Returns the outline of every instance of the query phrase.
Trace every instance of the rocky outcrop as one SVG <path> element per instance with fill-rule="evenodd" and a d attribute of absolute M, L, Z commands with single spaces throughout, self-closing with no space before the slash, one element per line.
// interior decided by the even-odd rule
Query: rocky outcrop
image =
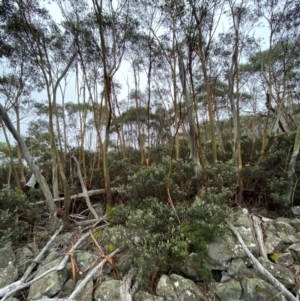
<path fill-rule="evenodd" d="M 132 297 L 132 301 L 197 301 L 207 301 L 211 300 L 222 301 L 286 300 L 254 266 L 232 232 L 228 230 L 223 236 L 217 237 L 207 247 L 208 251 L 207 260 L 212 271 L 212 279 L 204 284 L 201 280 L 201 273 L 196 254 L 190 254 L 182 268 L 180 274 L 162 275 L 157 280 L 156 291 L 151 293 L 143 291 L 137 291 Z M 247 246 L 263 266 L 267 270 L 291 292 L 296 296 L 299 292 L 296 283 L 299 283 L 300 267 L 300 237 L 298 233 L 300 229 L 300 219 L 296 218 L 292 219 L 280 218 L 276 220 L 263 220 L 264 245 L 269 258 L 261 258 L 254 238 L 250 220 L 247 216 L 243 214 L 234 224 Z M 49 249 L 48 255 L 40 262 L 34 278 L 39 279 L 30 285 L 27 300 L 41 300 L 47 298 L 63 299 L 68 297 L 79 287 L 86 276 L 94 267 L 99 260 L 99 253 L 85 248 L 76 251 L 68 264 L 61 269 L 54 269 L 59 265 L 66 252 L 71 233 L 67 233 L 58 237 Z M 122 278 L 129 272 L 133 259 L 132 254 L 126 253 L 120 257 L 114 267 L 107 262 L 86 282 L 75 300 L 99 300 L 122 301 Z M 0 297 L 2 297 L 1 290 L 21 276 L 40 250 L 32 243 L 14 252 L 9 245 L 0 250 Z M 38 278 L 50 269 L 54 270 L 41 278 Z M 115 278 L 117 269 L 119 278 Z"/>
<path fill-rule="evenodd" d="M 16 257 L 10 245 L 8 243 L 8 245 L 1 249 L 0 250 L 0 288 L 2 288 L 16 280 L 18 276 L 18 272 L 16 268 Z"/>

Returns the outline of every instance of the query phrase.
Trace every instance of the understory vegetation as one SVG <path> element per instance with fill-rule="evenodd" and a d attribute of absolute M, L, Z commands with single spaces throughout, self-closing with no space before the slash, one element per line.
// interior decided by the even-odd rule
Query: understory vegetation
<path fill-rule="evenodd" d="M 253 156 L 245 159 L 247 163 L 242 170 L 243 187 L 244 187 L 242 204 L 236 204 L 236 197 L 238 193 L 237 174 L 231 159 L 217 162 L 214 166 L 207 165 L 206 174 L 200 173 L 195 176 L 193 163 L 189 159 L 183 158 L 176 160 L 166 155 L 168 149 L 153 150 L 152 164 L 146 167 L 136 163 L 140 152 L 128 148 L 131 160 L 122 158 L 117 152 L 109 152 L 109 159 L 113 186 L 118 192 L 114 194 L 113 212 L 107 217 L 114 226 L 101 232 L 101 244 L 116 247 L 121 247 L 129 251 L 133 258 L 132 265 L 136 270 L 140 282 L 146 285 L 153 284 L 161 273 L 180 270 L 189 254 L 196 253 L 199 261 L 199 276 L 204 280 L 210 278 L 210 272 L 205 259 L 207 243 L 226 229 L 226 221 L 234 218 L 236 208 L 240 206 L 253 210 L 264 208 L 266 214 L 290 216 L 290 203 L 286 197 L 288 187 L 287 168 L 294 134 L 276 136 L 270 139 L 264 155 L 259 158 L 257 144 L 253 145 L 247 138 L 242 140 L 242 149 L 245 154 L 253 147 Z M 15 247 L 32 240 L 35 235 L 35 222 L 48 219 L 43 205 L 33 205 L 44 198 L 39 187 L 21 191 L 14 187 L 13 180 L 10 186 L 2 186 L 0 193 L 0 216 L 1 246 L 11 240 Z M 101 183 L 102 175 L 100 170 L 90 170 L 94 175 L 86 174 L 91 179 L 89 189 L 97 189 Z M 69 181 L 72 185 L 71 195 L 81 191 L 78 179 L 74 174 L 68 174 Z M 72 204 L 72 213 L 79 213 L 85 209 L 84 199 Z M 9 175 L 9 165 L 1 165 L 1 183 L 4 183 Z M 105 204 L 104 199 L 100 196 L 92 197 L 92 202 Z M 136 239 L 130 239 L 124 228 L 132 230 Z M 294 190 L 294 201 L 297 202 L 300 192 L 298 188 Z M 51 172 L 50 168 L 44 171 L 50 178 Z M 224 151 L 222 158 L 230 157 Z M 93 154 L 87 152 L 86 156 L 92 158 Z M 296 168 L 297 173 L 300 167 L 297 161 Z M 70 166 L 70 172 L 75 166 Z"/>

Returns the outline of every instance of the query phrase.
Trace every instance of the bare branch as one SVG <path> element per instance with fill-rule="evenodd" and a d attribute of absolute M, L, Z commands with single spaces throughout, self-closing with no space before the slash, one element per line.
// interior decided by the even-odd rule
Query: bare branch
<path fill-rule="evenodd" d="M 77 166 L 77 172 L 81 185 L 84 197 L 85 197 L 86 203 L 89 209 L 95 218 L 95 219 L 99 219 L 99 217 L 97 213 L 91 204 L 90 198 L 89 197 L 88 192 L 85 185 L 82 177 L 79 163 L 76 157 L 72 156 L 72 158 L 75 162 Z"/>
<path fill-rule="evenodd" d="M 231 223 L 228 223 L 230 228 L 236 236 L 243 249 L 248 256 L 252 261 L 258 270 L 267 278 L 270 283 L 290 301 L 300 301 L 293 294 L 286 289 L 284 285 L 279 282 L 274 276 L 267 271 L 253 255 L 249 250 L 245 244 L 239 233 Z"/>

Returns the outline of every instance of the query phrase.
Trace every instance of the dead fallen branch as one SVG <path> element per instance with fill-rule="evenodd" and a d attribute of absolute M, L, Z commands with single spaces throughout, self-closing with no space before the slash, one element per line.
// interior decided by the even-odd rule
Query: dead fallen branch
<path fill-rule="evenodd" d="M 18 292 L 28 287 L 33 283 L 49 274 L 49 273 L 63 270 L 66 266 L 70 255 L 74 253 L 74 252 L 81 244 L 84 240 L 90 237 L 90 231 L 81 237 L 77 241 L 70 249 L 66 254 L 58 265 L 46 271 L 37 277 L 31 280 L 26 282 L 26 279 L 28 279 L 33 268 L 32 266 L 29 267 L 21 279 L 5 287 L 0 289 L 0 297 L 3 297 L 0 301 L 4 301 Z M 62 225 L 55 233 L 37 257 L 35 258 L 34 263 L 40 263 L 44 256 L 45 251 L 47 250 L 58 234 L 61 231 Z M 92 231 L 94 232 L 106 227 L 109 224 L 103 225 L 96 228 Z"/>
<path fill-rule="evenodd" d="M 93 207 L 90 200 L 88 193 L 88 192 L 85 185 L 83 180 L 79 163 L 76 157 L 72 156 L 72 158 L 75 162 L 77 166 L 77 173 L 81 184 L 82 192 L 84 196 L 86 203 L 90 211 L 93 215 L 95 219 L 99 219 L 99 217 L 97 213 Z"/>
<path fill-rule="evenodd" d="M 105 193 L 105 189 L 97 189 L 93 190 L 87 191 L 89 197 L 96 195 L 106 194 Z M 84 198 L 84 193 L 80 193 L 70 196 L 70 198 L 71 200 L 75 200 L 80 198 Z M 45 201 L 39 201 L 37 202 L 29 204 L 31 205 L 40 205 L 45 203 Z M 64 197 L 59 198 L 53 199 L 54 202 L 64 201 Z M 113 192 L 117 192 L 118 191 L 117 188 L 111 188 L 112 193 Z"/>
<path fill-rule="evenodd" d="M 231 223 L 228 223 L 230 228 L 236 236 L 239 242 L 247 255 L 252 261 L 253 263 L 260 272 L 261 274 L 265 276 L 272 285 L 290 301 L 300 301 L 293 294 L 286 289 L 284 285 L 279 282 L 274 276 L 267 271 L 253 255 L 249 250 L 245 244 L 242 238 L 239 233 Z"/>
<path fill-rule="evenodd" d="M 35 267 L 38 264 L 43 260 L 45 252 L 49 249 L 50 246 L 57 236 L 61 231 L 63 227 L 63 225 L 60 226 L 60 227 L 53 235 L 42 250 L 33 261 L 24 274 L 21 279 L 4 287 L 0 289 L 0 297 L 4 296 L 3 301 L 11 295 L 7 296 L 7 294 L 13 292 L 11 291 L 16 291 L 21 290 L 26 280 L 29 276 L 32 271 Z"/>
<path fill-rule="evenodd" d="M 121 249 L 119 248 L 117 249 L 108 255 L 99 263 L 91 270 L 90 270 L 86 276 L 75 289 L 71 295 L 70 294 L 69 299 L 76 299 L 77 296 L 85 286 L 88 282 L 91 279 L 101 271 L 104 264 L 107 260 L 108 257 L 111 258 L 115 255 L 121 251 Z"/>
<path fill-rule="evenodd" d="M 257 243 L 259 248 L 260 254 L 263 257 L 267 259 L 268 259 L 267 253 L 264 246 L 263 235 L 261 227 L 261 222 L 260 218 L 254 215 L 252 215 L 253 224 L 253 228 L 255 233 Z"/>
<path fill-rule="evenodd" d="M 133 286 L 133 281 L 134 271 L 135 270 L 131 269 L 122 281 L 120 290 L 121 300 L 122 301 L 132 301 L 132 298 L 133 296 L 136 292 L 138 288 L 139 283 L 136 281 Z"/>

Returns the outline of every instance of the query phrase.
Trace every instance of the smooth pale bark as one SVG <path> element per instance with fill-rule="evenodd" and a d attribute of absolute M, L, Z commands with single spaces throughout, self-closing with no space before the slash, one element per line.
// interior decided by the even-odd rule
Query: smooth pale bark
<path fill-rule="evenodd" d="M 10 159 L 10 167 L 13 174 L 16 182 L 16 186 L 20 189 L 21 189 L 21 187 L 17 172 L 14 165 L 13 156 L 11 147 L 7 134 L 6 130 L 3 124 L 3 122 L 1 119 L 2 128 L 3 126 L 3 131 L 7 145 Z M 10 176 L 9 176 L 7 185 L 10 185 Z"/>
<path fill-rule="evenodd" d="M 195 173 L 199 173 L 200 169 L 200 165 L 198 155 L 196 137 L 195 124 L 194 111 L 192 106 L 188 89 L 186 76 L 183 59 L 182 58 L 181 54 L 180 52 L 178 57 L 179 63 L 179 69 L 181 82 L 183 89 L 183 93 L 185 98 L 186 104 L 186 110 L 188 110 L 187 116 L 188 115 L 189 126 L 190 148 L 190 156 L 192 160 L 195 165 Z"/>
<path fill-rule="evenodd" d="M 93 207 L 92 206 L 85 184 L 82 177 L 81 172 L 80 166 L 78 160 L 77 161 L 76 157 L 72 156 L 72 158 L 75 162 L 77 167 L 77 172 L 81 185 L 83 194 L 85 198 L 86 202 L 87 205 L 90 211 L 93 215 L 96 218 L 94 219 L 99 219 L 99 217 L 97 213 Z"/>
<path fill-rule="evenodd" d="M 288 197 L 287 201 L 290 202 L 290 200 L 293 204 L 292 196 L 293 197 L 294 182 L 295 168 L 296 163 L 299 152 L 300 146 L 300 125 L 299 125 L 297 130 L 294 143 L 293 152 L 289 163 L 288 170 L 288 178 L 289 184 Z"/>
<path fill-rule="evenodd" d="M 107 203 L 107 210 L 110 210 L 112 203 L 112 196 L 111 189 L 110 176 L 108 166 L 108 156 L 107 156 L 109 140 L 109 133 L 111 122 L 111 93 L 112 81 L 113 75 L 118 68 L 116 61 L 116 52 L 114 51 L 113 55 L 114 61 L 114 66 L 109 70 L 107 63 L 107 49 L 105 41 L 103 25 L 103 13 L 102 0 L 100 6 L 98 1 L 92 0 L 97 19 L 99 31 L 101 48 L 101 56 L 103 67 L 103 73 L 104 85 L 103 92 L 105 103 L 106 126 L 105 129 L 105 139 L 103 145 L 102 151 L 103 169 L 106 193 Z M 115 40 L 116 37 L 114 35 L 113 48 L 114 50 L 116 49 Z M 112 26 L 115 26 L 114 19 Z"/>
<path fill-rule="evenodd" d="M 100 195 L 100 194 L 104 195 L 105 193 L 105 189 L 94 189 L 96 190 L 91 190 L 87 192 L 89 196 Z M 85 197 L 83 193 L 80 193 L 70 196 L 70 200 L 74 200 Z M 52 200 L 55 202 L 65 201 L 63 200 L 66 198 L 63 197 L 54 199 Z M 37 201 L 39 202 L 31 203 L 31 205 L 37 205 L 44 204 L 44 201 Z M 117 188 L 111 188 L 112 192 L 116 192 L 118 191 Z"/>
<path fill-rule="evenodd" d="M 239 110 L 240 112 L 239 103 L 240 86 L 239 81 L 239 67 L 240 47 L 239 49 L 241 16 L 240 14 L 235 14 L 234 9 L 234 4 L 230 3 L 230 8 L 232 16 L 234 35 L 234 46 L 228 78 L 229 97 L 233 122 L 234 135 L 233 148 L 233 160 L 235 165 L 237 169 L 237 176 L 239 189 L 236 195 L 236 201 L 239 205 L 241 203 L 243 196 L 243 181 L 241 176 L 242 164 L 241 148 L 240 137 L 240 121 Z M 237 89 L 234 92 L 234 86 Z"/>
<path fill-rule="evenodd" d="M 209 128 L 211 139 L 212 150 L 213 164 L 215 164 L 217 160 L 217 149 L 215 131 L 215 120 L 213 108 L 212 94 L 212 90 L 209 76 L 208 72 L 207 61 L 208 53 L 207 55 L 209 49 L 207 45 L 211 43 L 214 31 L 213 28 L 213 24 L 211 24 L 211 30 L 208 41 L 206 41 L 203 35 L 203 25 L 206 20 L 205 18 L 207 13 L 204 9 L 202 12 L 198 13 L 199 10 L 196 6 L 195 1 L 189 0 L 189 3 L 192 9 L 192 13 L 196 21 L 198 33 L 198 37 L 197 42 L 199 46 L 196 51 L 199 57 L 201 64 L 202 71 L 204 80 L 205 89 L 207 96 L 207 101 L 209 121 Z"/>
<path fill-rule="evenodd" d="M 23 140 L 20 135 L 15 128 L 10 119 L 4 107 L 0 103 L 0 114 L 2 118 L 2 119 L 9 131 L 10 131 L 17 142 L 19 147 L 22 152 L 23 156 L 32 172 L 33 173 L 43 192 L 46 200 L 47 205 L 51 215 L 53 215 L 56 211 L 56 207 L 54 202 L 53 201 L 52 195 L 46 182 L 44 178 L 38 168 L 35 164 Z"/>
<path fill-rule="evenodd" d="M 137 132 L 138 142 L 140 150 L 141 158 L 141 165 L 144 165 L 145 161 L 144 142 L 144 140 L 141 131 L 141 126 L 140 117 L 138 112 L 139 112 L 140 105 L 139 104 L 139 81 L 140 75 L 138 70 L 139 68 L 136 64 L 134 60 L 132 63 L 132 66 L 134 77 L 135 92 L 134 93 L 135 102 L 137 114 L 137 121 L 136 119 L 137 125 Z"/>
<path fill-rule="evenodd" d="M 268 281 L 271 284 L 290 301 L 299 301 L 299 299 L 295 297 L 292 293 L 287 290 L 284 285 L 277 280 L 274 276 L 267 271 L 253 255 L 249 250 L 243 240 L 239 233 L 233 225 L 229 223 L 229 226 L 232 231 L 236 236 L 243 249 L 247 255 L 251 260 L 255 266 L 259 271 Z"/>

